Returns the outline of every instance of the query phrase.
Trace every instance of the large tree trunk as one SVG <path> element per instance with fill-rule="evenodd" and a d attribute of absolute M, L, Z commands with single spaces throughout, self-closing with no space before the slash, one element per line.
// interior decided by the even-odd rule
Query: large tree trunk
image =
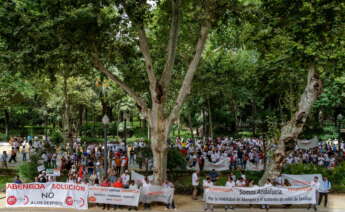
<path fill-rule="evenodd" d="M 150 115 L 149 122 L 151 135 L 151 147 L 153 155 L 153 166 L 154 184 L 158 184 L 160 185 L 166 180 L 167 162 L 167 158 L 168 146 L 167 142 L 168 136 L 170 129 L 169 123 L 164 117 L 162 107 L 158 104 L 154 104 L 153 109 Z"/>
<path fill-rule="evenodd" d="M 295 146 L 295 141 L 302 131 L 304 125 L 311 110 L 313 104 L 321 92 L 322 84 L 317 71 L 315 69 L 315 65 L 311 64 L 308 70 L 308 75 L 307 84 L 298 104 L 298 109 L 291 119 L 281 130 L 280 138 L 279 138 L 277 146 L 273 151 L 273 156 L 268 162 L 263 176 L 260 180 L 259 184 L 263 185 L 268 178 L 275 179 L 281 172 L 284 164 L 284 160 L 286 156 L 289 152 L 293 151 Z"/>

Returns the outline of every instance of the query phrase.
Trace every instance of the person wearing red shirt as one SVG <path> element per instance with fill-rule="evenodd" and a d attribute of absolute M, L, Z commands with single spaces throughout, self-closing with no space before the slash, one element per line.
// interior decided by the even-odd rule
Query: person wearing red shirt
<path fill-rule="evenodd" d="M 102 184 L 101 182 L 100 186 L 105 187 L 110 187 L 111 184 L 110 183 L 107 177 L 105 176 L 103 179 Z M 107 205 L 107 209 L 109 210 L 110 209 L 110 205 L 108 204 L 103 204 L 103 209 L 104 211 Z"/>
<path fill-rule="evenodd" d="M 112 187 L 117 188 L 123 188 L 123 186 L 120 176 L 112 185 Z M 113 208 L 116 209 L 120 206 L 117 205 L 113 205 Z"/>
<path fill-rule="evenodd" d="M 112 185 L 112 187 L 119 188 L 123 188 L 123 184 L 122 183 L 121 178 L 118 178 Z"/>

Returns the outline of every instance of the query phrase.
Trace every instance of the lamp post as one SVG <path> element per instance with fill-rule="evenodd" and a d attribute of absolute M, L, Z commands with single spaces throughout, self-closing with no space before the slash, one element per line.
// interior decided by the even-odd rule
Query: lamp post
<path fill-rule="evenodd" d="M 337 116 L 338 126 L 338 152 L 340 156 L 341 153 L 341 123 L 343 118 L 342 114 L 338 114 Z"/>
<path fill-rule="evenodd" d="M 105 175 L 107 175 L 108 163 L 108 155 L 107 138 L 107 128 L 109 124 L 109 119 L 107 115 L 105 114 L 102 119 L 102 121 L 104 128 L 104 163 Z"/>
<path fill-rule="evenodd" d="M 125 148 L 127 151 L 127 119 L 128 113 L 126 109 L 124 112 L 124 140 Z"/>

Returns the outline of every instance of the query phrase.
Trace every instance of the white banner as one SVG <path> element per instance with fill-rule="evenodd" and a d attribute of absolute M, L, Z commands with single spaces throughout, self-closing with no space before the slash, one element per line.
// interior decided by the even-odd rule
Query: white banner
<path fill-rule="evenodd" d="M 319 141 L 317 137 L 312 138 L 314 139 L 306 140 L 307 139 L 303 140 L 298 139 L 297 142 L 297 147 L 300 149 L 305 149 L 305 150 L 313 148 L 318 146 L 319 145 Z"/>
<path fill-rule="evenodd" d="M 60 169 L 56 168 L 57 169 L 46 169 L 46 172 L 47 176 L 60 176 Z"/>
<path fill-rule="evenodd" d="M 309 186 L 305 187 L 275 187 L 271 186 L 261 187 L 234 187 L 232 188 L 216 186 L 207 189 L 205 194 L 206 202 L 210 204 L 227 204 L 231 205 L 236 204 L 267 204 L 271 205 L 292 204 L 316 204 L 316 193 L 315 189 Z"/>
<path fill-rule="evenodd" d="M 207 159 L 205 159 L 204 170 L 206 171 L 210 171 L 214 169 L 217 171 L 222 171 L 229 170 L 229 159 L 227 158 L 223 159 L 221 159 L 221 160 L 215 163 L 209 162 L 209 160 Z"/>
<path fill-rule="evenodd" d="M 262 163 L 258 163 L 256 166 L 255 164 L 250 162 L 251 161 L 247 161 L 246 166 L 246 170 L 251 171 L 262 171 L 264 168 L 264 164 Z"/>
<path fill-rule="evenodd" d="M 26 184 L 6 184 L 6 207 L 38 207 L 61 208 L 88 209 L 87 196 L 88 194 L 87 187 L 82 185 L 65 183 L 30 183 Z"/>
<path fill-rule="evenodd" d="M 162 202 L 167 204 L 172 202 L 174 194 L 174 189 L 170 188 L 165 188 L 161 186 L 152 185 L 148 187 L 142 187 L 141 189 L 140 202 L 147 203 L 158 202 Z"/>
<path fill-rule="evenodd" d="M 132 170 L 131 173 L 131 179 L 135 181 L 137 183 L 135 184 L 141 185 L 143 181 L 145 178 L 145 176 L 138 173 Z M 149 175 L 151 176 L 148 176 L 148 180 L 151 181 L 153 181 L 153 175 Z"/>
<path fill-rule="evenodd" d="M 300 186 L 311 185 L 309 184 L 313 181 L 314 177 L 318 177 L 319 181 L 323 180 L 322 179 L 322 175 L 320 174 L 312 174 L 298 175 L 282 174 L 282 177 L 283 183 L 286 178 L 292 186 Z"/>
<path fill-rule="evenodd" d="M 105 187 L 93 186 L 89 186 L 88 189 L 89 194 L 88 192 L 89 197 L 88 198 L 88 202 L 93 203 L 101 203 L 119 205 L 134 206 L 138 206 L 139 203 L 140 191 L 139 189 L 125 189 L 119 188 Z"/>

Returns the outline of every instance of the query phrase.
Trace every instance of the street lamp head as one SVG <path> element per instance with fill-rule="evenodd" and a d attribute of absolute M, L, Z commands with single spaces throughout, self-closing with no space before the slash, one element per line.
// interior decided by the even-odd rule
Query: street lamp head
<path fill-rule="evenodd" d="M 338 114 L 337 117 L 337 118 L 339 121 L 343 119 L 343 115 L 342 114 Z"/>
<path fill-rule="evenodd" d="M 102 123 L 105 125 L 108 125 L 109 123 L 109 119 L 107 115 L 105 114 L 102 119 Z"/>

